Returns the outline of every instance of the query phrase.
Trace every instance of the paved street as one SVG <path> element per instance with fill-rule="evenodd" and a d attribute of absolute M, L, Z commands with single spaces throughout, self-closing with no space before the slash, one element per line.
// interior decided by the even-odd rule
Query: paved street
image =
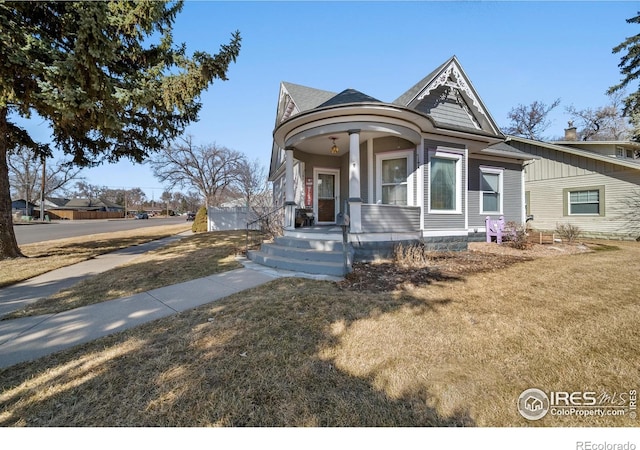
<path fill-rule="evenodd" d="M 14 228 L 17 240 L 19 245 L 80 236 L 92 234 L 114 232 L 146 227 L 166 225 L 172 225 L 184 223 L 186 219 L 185 215 L 167 218 L 153 218 L 146 220 L 125 219 L 115 220 L 91 220 L 69 221 L 57 221 L 43 224 L 15 225 Z"/>

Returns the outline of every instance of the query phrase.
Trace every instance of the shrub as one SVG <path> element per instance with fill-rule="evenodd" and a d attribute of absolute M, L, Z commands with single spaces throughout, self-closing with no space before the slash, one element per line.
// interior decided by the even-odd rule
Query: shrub
<path fill-rule="evenodd" d="M 566 224 L 557 224 L 555 232 L 564 240 L 572 244 L 580 235 L 582 230 L 577 226 L 568 223 Z"/>
<path fill-rule="evenodd" d="M 527 228 L 525 224 L 520 224 L 512 221 L 505 223 L 505 231 L 503 237 L 504 241 L 511 247 L 516 249 L 523 250 L 530 248 L 531 244 L 529 243 L 528 238 Z"/>
<path fill-rule="evenodd" d="M 203 205 L 197 212 L 192 225 L 192 231 L 195 233 L 208 231 L 207 209 Z"/>
<path fill-rule="evenodd" d="M 429 252 L 426 249 L 423 243 L 417 242 L 418 243 L 404 244 L 399 244 L 394 247 L 393 256 L 394 262 L 401 267 L 410 268 L 420 268 L 426 266 L 430 260 Z"/>

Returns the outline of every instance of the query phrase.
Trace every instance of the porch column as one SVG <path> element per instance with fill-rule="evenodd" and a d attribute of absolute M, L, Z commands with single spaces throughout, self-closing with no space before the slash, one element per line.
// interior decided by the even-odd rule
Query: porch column
<path fill-rule="evenodd" d="M 295 212 L 296 204 L 294 200 L 294 187 L 293 164 L 293 149 L 288 147 L 285 151 L 285 215 L 284 228 L 290 230 L 295 229 Z"/>
<path fill-rule="evenodd" d="M 349 197 L 350 219 L 350 233 L 362 233 L 361 208 L 362 200 L 360 182 L 361 178 L 360 167 L 360 153 L 359 136 L 360 130 L 349 130 Z"/>
<path fill-rule="evenodd" d="M 424 174 L 425 167 L 424 142 L 425 141 L 421 140 L 417 147 L 417 155 L 418 157 L 416 174 L 417 172 L 417 204 L 420 208 L 420 230 L 424 231 L 425 207 L 426 203 L 425 194 Z"/>

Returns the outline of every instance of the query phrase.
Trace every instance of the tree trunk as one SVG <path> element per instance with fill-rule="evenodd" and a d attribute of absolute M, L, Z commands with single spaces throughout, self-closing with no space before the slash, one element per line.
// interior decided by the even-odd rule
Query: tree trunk
<path fill-rule="evenodd" d="M 7 160 L 8 156 L 8 137 L 7 114 L 7 108 L 0 108 L 0 260 L 11 258 L 23 257 L 17 244 L 13 227 L 11 201 Z"/>

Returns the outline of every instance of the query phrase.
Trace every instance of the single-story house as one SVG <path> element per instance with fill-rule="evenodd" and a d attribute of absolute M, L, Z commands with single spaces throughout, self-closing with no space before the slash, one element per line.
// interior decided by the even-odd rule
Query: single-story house
<path fill-rule="evenodd" d="M 11 201 L 12 213 L 22 212 L 21 213 L 26 216 L 33 216 L 35 211 L 37 210 L 37 206 L 35 203 L 26 201 L 25 199 L 16 199 Z"/>
<path fill-rule="evenodd" d="M 68 201 L 65 205 L 60 207 L 68 210 L 85 211 L 121 212 L 124 212 L 124 207 L 108 200 L 104 199 L 75 198 Z"/>
<path fill-rule="evenodd" d="M 342 224 L 349 244 L 349 260 L 366 260 L 390 251 L 400 241 L 421 241 L 433 249 L 465 249 L 469 241 L 485 239 L 485 218 L 525 223 L 524 166 L 534 157 L 508 143 L 459 62 L 455 55 L 391 102 L 382 101 L 351 88 L 336 93 L 285 82 L 281 83 L 276 116 L 269 177 L 274 186 L 274 202 L 283 216 L 284 236 L 272 244 L 264 244 L 260 251 L 249 252 L 249 257 L 262 264 L 313 272 L 330 272 L 325 266 L 311 267 L 323 258 L 319 254 L 310 253 L 310 249 L 334 250 L 341 255 Z M 301 213 L 313 221 L 299 221 Z M 343 274 L 342 266 L 333 273 Z"/>
<path fill-rule="evenodd" d="M 96 219 L 119 218 L 124 217 L 124 207 L 108 200 L 103 199 L 75 198 L 68 200 L 63 206 L 48 207 L 46 213 L 53 219 L 75 220 L 79 219 Z"/>
<path fill-rule="evenodd" d="M 56 197 L 45 197 L 44 203 L 45 209 L 53 208 L 57 208 L 64 207 L 70 200 L 71 199 Z M 39 201 L 38 204 L 39 206 Z"/>
<path fill-rule="evenodd" d="M 507 144 L 538 158 L 529 162 L 525 168 L 525 193 L 527 213 L 533 216 L 532 227 L 544 231 L 554 231 L 558 225 L 571 225 L 579 227 L 585 237 L 636 239 L 640 236 L 640 143 L 629 141 L 575 141 L 575 129 L 571 126 L 565 130 L 565 140 L 554 142 L 540 142 L 512 136 L 507 137 Z"/>

